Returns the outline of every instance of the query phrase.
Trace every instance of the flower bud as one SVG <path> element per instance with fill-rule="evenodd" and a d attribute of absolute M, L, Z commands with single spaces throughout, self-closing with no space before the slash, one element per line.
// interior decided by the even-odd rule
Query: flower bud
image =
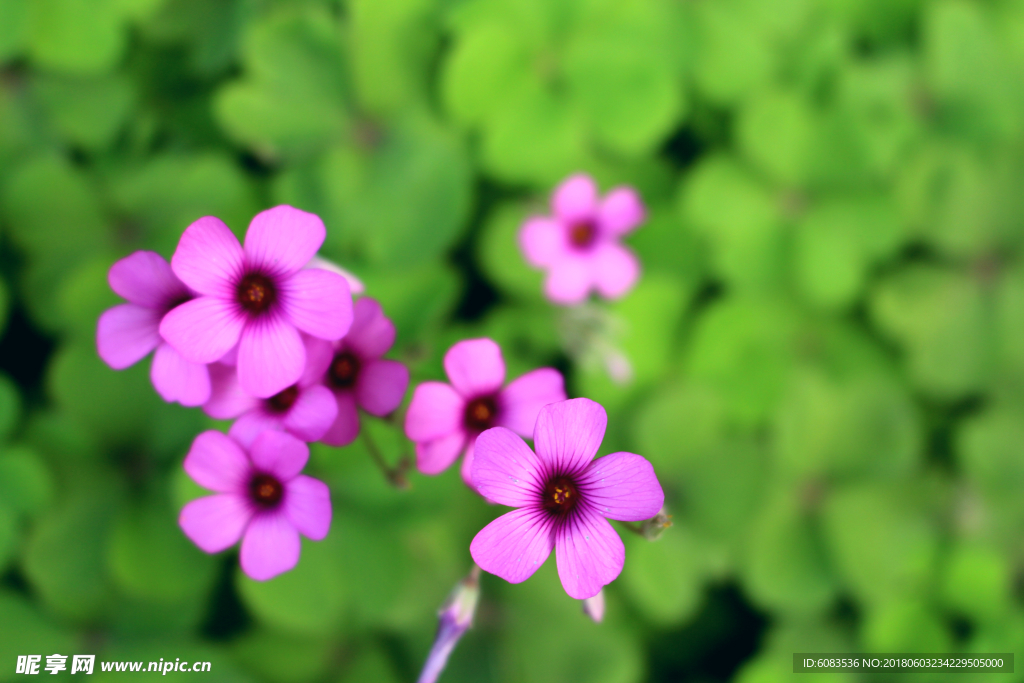
<path fill-rule="evenodd" d="M 439 627 L 432 648 L 417 683 L 434 683 L 443 671 L 450 654 L 466 630 L 471 626 L 479 596 L 479 582 L 480 568 L 474 565 L 469 575 L 458 583 L 451 593 L 439 612 Z"/>
<path fill-rule="evenodd" d="M 582 601 L 583 605 L 583 612 L 588 616 L 596 623 L 601 623 L 603 619 L 605 611 L 605 602 L 603 588 L 595 595 Z"/>
<path fill-rule="evenodd" d="M 657 540 L 666 529 L 672 526 L 671 515 L 668 514 L 663 506 L 656 516 L 651 519 L 642 522 L 640 529 L 642 535 L 649 540 Z"/>

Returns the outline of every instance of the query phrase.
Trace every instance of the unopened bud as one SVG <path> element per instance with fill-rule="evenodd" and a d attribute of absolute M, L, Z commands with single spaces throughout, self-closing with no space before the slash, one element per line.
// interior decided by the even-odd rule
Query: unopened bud
<path fill-rule="evenodd" d="M 603 619 L 605 611 L 605 602 L 603 588 L 595 595 L 582 601 L 583 605 L 583 612 L 588 616 L 596 623 L 601 623 Z"/>
<path fill-rule="evenodd" d="M 432 648 L 417 683 L 434 683 L 443 671 L 452 651 L 466 630 L 471 626 L 479 596 L 479 584 L 480 568 L 474 565 L 469 575 L 458 583 L 451 593 L 439 612 L 439 627 Z"/>
<path fill-rule="evenodd" d="M 363 294 L 365 290 L 365 285 L 353 274 L 333 262 L 318 255 L 316 255 L 307 263 L 306 268 L 315 268 L 330 271 L 342 276 L 348 283 L 352 295 Z"/>
<path fill-rule="evenodd" d="M 649 540 L 657 540 L 666 529 L 672 526 L 671 515 L 667 514 L 664 506 L 656 516 L 641 523 L 640 530 L 641 534 Z"/>

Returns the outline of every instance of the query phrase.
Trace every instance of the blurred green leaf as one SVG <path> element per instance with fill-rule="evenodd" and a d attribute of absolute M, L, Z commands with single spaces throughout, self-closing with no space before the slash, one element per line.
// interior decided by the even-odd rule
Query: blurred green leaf
<path fill-rule="evenodd" d="M 117 505 L 117 497 L 111 486 L 100 484 L 100 480 L 95 480 L 92 486 L 84 489 L 76 496 L 40 519 L 30 534 L 24 557 L 23 567 L 29 582 L 52 611 L 74 621 L 91 621 L 110 612 L 112 592 L 106 577 L 105 550 L 110 524 Z"/>
<path fill-rule="evenodd" d="M 71 143 L 92 150 L 102 149 L 110 144 L 125 123 L 134 104 L 135 96 L 132 83 L 122 76 L 107 76 L 92 78 L 77 78 L 42 74 L 33 82 L 33 90 L 44 105 L 57 132 Z"/>
<path fill-rule="evenodd" d="M 847 588 L 860 600 L 870 605 L 881 604 L 900 596 L 923 590 L 931 579 L 937 548 L 936 531 L 922 510 L 916 507 L 902 487 L 884 487 L 869 484 L 842 488 L 828 494 L 824 507 L 822 519 L 830 555 Z"/>
<path fill-rule="evenodd" d="M 297 568 L 262 583 L 249 578 L 239 568 L 236 573 L 236 585 L 247 608 L 261 621 L 271 628 L 298 635 L 323 635 L 333 632 L 344 623 L 344 616 L 350 585 L 354 588 L 359 584 L 350 584 L 338 571 L 343 559 L 343 536 L 335 518 L 333 531 L 323 541 L 315 542 L 303 538 L 301 555 Z"/>
<path fill-rule="evenodd" d="M 194 596 L 200 598 L 208 593 L 214 575 L 215 563 L 213 558 L 200 550 L 185 537 L 176 523 L 176 514 L 157 499 L 144 506 L 132 505 L 123 508 L 114 522 L 107 553 L 107 560 L 113 577 L 122 591 L 136 598 L 158 602 L 175 604 L 185 602 Z"/>
<path fill-rule="evenodd" d="M 74 74 L 97 74 L 109 71 L 117 64 L 127 45 L 123 18 L 116 0 L 33 0 L 28 3 L 29 53 L 33 60 L 43 67 Z"/>
<path fill-rule="evenodd" d="M 237 165 L 225 154 L 213 151 L 200 154 L 169 154 L 150 157 L 141 167 L 127 169 L 112 180 L 111 194 L 118 208 L 128 216 L 127 228 L 145 247 L 157 250 L 169 259 L 185 229 L 201 217 L 211 215 L 220 218 L 239 235 L 243 235 L 250 220 L 260 209 L 253 188 Z"/>
<path fill-rule="evenodd" d="M 0 504 L 0 570 L 4 570 L 6 567 L 10 558 L 15 554 L 17 547 L 18 535 L 18 522 L 17 515 L 5 505 Z"/>
<path fill-rule="evenodd" d="M 350 58 L 354 84 L 360 101 L 369 111 L 379 114 L 396 112 L 427 95 L 427 67 L 438 39 L 436 3 L 431 0 L 401 0 L 397 2 L 382 3 L 371 0 L 349 0 Z"/>
<path fill-rule="evenodd" d="M 0 372 L 0 442 L 4 441 L 13 433 L 21 415 L 21 401 L 17 386 L 13 382 L 6 373 Z"/>
<path fill-rule="evenodd" d="M 871 314 L 884 331 L 901 343 L 907 354 L 907 361 L 911 377 L 918 387 L 936 397 L 952 399 L 983 388 L 991 377 L 993 338 L 983 293 L 976 279 L 955 271 L 929 266 L 917 266 L 905 269 L 880 284 L 871 300 Z"/>
<path fill-rule="evenodd" d="M 0 63 L 5 62 L 19 53 L 24 49 L 27 38 L 27 21 L 29 0 L 1 0 L 0 5 Z"/>
<path fill-rule="evenodd" d="M 246 69 L 246 77 L 222 88 L 214 99 L 214 111 L 219 121 L 232 138 L 252 148 L 261 155 L 272 158 L 292 152 L 309 152 L 341 133 L 348 121 L 344 80 L 345 66 L 343 58 L 340 26 L 323 6 L 309 4 L 295 7 L 284 6 L 248 26 L 242 46 L 242 54 Z"/>
<path fill-rule="evenodd" d="M 76 644 L 76 639 L 71 632 L 45 619 L 31 603 L 23 597 L 5 589 L 0 594 L 0 659 L 6 662 L 16 662 L 18 656 L 33 653 L 72 653 Z M 15 681 L 21 677 L 15 673 L 15 666 L 5 666 L 0 672 L 0 681 Z"/>
<path fill-rule="evenodd" d="M 541 301 L 543 297 L 543 272 L 528 265 L 519 248 L 518 236 L 523 223 L 528 216 L 527 208 L 519 204 L 499 204 L 486 219 L 479 242 L 479 258 L 488 277 L 507 294 L 528 301 Z"/>
<path fill-rule="evenodd" d="M 909 597 L 887 603 L 869 610 L 862 628 L 862 641 L 866 650 L 874 652 L 947 652 L 950 648 L 950 639 L 940 616 L 928 605 L 919 599 Z"/>
<path fill-rule="evenodd" d="M 1007 559 L 993 548 L 984 544 L 968 542 L 957 542 L 946 559 L 939 591 L 945 605 L 960 614 L 975 618 L 980 622 L 995 621 L 1006 613 L 1008 606 L 1012 604 L 1011 567 Z"/>
<path fill-rule="evenodd" d="M 682 216 L 710 245 L 712 262 L 718 273 L 731 283 L 750 288 L 761 288 L 778 280 L 781 274 L 784 243 L 782 229 L 779 201 L 738 163 L 727 156 L 711 155 L 706 157 L 683 179 L 679 197 Z"/>
<path fill-rule="evenodd" d="M 1024 423 L 1020 409 L 998 403 L 990 409 L 965 421 L 958 431 L 956 440 L 958 453 L 968 480 L 974 484 L 982 497 L 995 512 L 992 521 L 994 527 L 1003 538 L 1016 538 L 1019 534 L 1020 525 L 1024 523 L 1024 502 L 1018 494 L 1024 484 Z"/>
<path fill-rule="evenodd" d="M 309 680 L 323 678 L 331 663 L 332 647 L 330 642 L 316 638 L 279 633 L 262 629 L 250 632 L 232 642 L 232 652 L 241 665 L 262 679 L 268 679 L 276 683 L 302 683 Z M 379 680 L 374 677 L 364 680 Z"/>
<path fill-rule="evenodd" d="M 659 626 L 672 626 L 684 623 L 694 616 L 702 601 L 704 576 L 701 564 L 701 549 L 681 526 L 675 525 L 664 533 L 658 541 L 653 542 L 619 530 L 626 543 L 627 559 L 621 578 L 623 587 L 646 617 Z"/>
<path fill-rule="evenodd" d="M 740 111 L 736 130 L 738 146 L 750 160 L 772 179 L 785 186 L 798 186 L 808 179 L 809 161 L 816 123 L 813 110 L 795 93 L 782 90 L 767 90 L 748 100 Z"/>
<path fill-rule="evenodd" d="M 0 448 L 0 495 L 6 508 L 16 513 L 32 516 L 38 515 L 50 505 L 54 498 L 54 483 L 48 467 L 32 450 L 19 446 L 11 448 Z"/>
<path fill-rule="evenodd" d="M 777 494 L 776 498 L 765 506 L 752 525 L 745 566 L 745 583 L 755 601 L 774 610 L 796 614 L 819 613 L 828 607 L 835 597 L 838 587 L 828 565 L 824 545 L 811 516 L 801 509 L 795 495 Z"/>

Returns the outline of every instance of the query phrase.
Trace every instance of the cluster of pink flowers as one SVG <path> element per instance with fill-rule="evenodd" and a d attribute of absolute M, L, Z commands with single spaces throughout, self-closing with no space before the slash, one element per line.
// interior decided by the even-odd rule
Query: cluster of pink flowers
<path fill-rule="evenodd" d="M 327 233 L 319 217 L 289 206 L 278 206 L 254 216 L 242 246 L 224 223 L 213 217 L 202 217 L 185 230 L 169 265 L 158 253 L 139 251 L 115 263 L 108 274 L 111 288 L 128 301 L 103 313 L 97 325 L 97 348 L 102 359 L 115 369 L 127 368 L 155 350 L 151 371 L 152 384 L 165 400 L 203 408 L 212 418 L 236 419 L 227 435 L 208 430 L 197 437 L 183 463 L 191 478 L 216 494 L 188 503 L 178 520 L 187 536 L 206 552 L 219 552 L 241 540 L 241 566 L 248 575 L 262 581 L 294 567 L 299 557 L 299 533 L 318 541 L 328 533 L 332 512 L 329 493 L 324 483 L 300 474 L 310 456 L 307 443 L 320 440 L 333 445 L 349 444 L 360 432 L 357 406 L 374 415 L 385 416 L 401 405 L 410 378 L 403 364 L 381 358 L 392 346 L 396 332 L 377 302 L 365 297 L 353 303 L 348 281 L 337 273 L 315 267 L 314 258 Z"/>
<path fill-rule="evenodd" d="M 319 541 L 329 532 L 332 515 L 330 492 L 325 483 L 303 474 L 312 441 L 343 447 L 360 433 L 360 411 L 383 418 L 400 408 L 410 381 L 406 366 L 383 357 L 395 342 L 395 327 L 372 298 L 353 299 L 347 280 L 315 258 L 327 232 L 318 216 L 280 205 L 253 218 L 242 246 L 221 220 L 204 216 L 186 229 L 169 264 L 154 252 L 137 252 L 115 263 L 108 274 L 111 287 L 128 301 L 103 313 L 96 332 L 99 354 L 112 368 L 127 368 L 155 350 L 150 377 L 163 399 L 201 408 L 213 418 L 234 420 L 227 434 L 211 430 L 198 435 L 183 462 L 186 473 L 213 494 L 187 503 L 178 520 L 185 534 L 206 552 L 219 552 L 241 541 L 240 564 L 249 577 L 263 581 L 295 567 L 300 555 L 300 535 Z M 621 573 L 626 551 L 608 520 L 639 521 L 654 517 L 665 499 L 650 463 L 636 453 L 616 453 L 595 459 L 608 421 L 603 407 L 585 398 L 567 399 L 563 376 L 553 368 L 538 368 L 507 383 L 501 347 L 489 338 L 458 341 L 443 357 L 448 383 L 427 380 L 416 387 L 404 418 L 405 435 L 414 443 L 417 467 L 426 475 L 441 474 L 462 455 L 461 473 L 466 484 L 488 502 L 517 508 L 493 521 L 475 536 L 469 550 L 478 566 L 515 584 L 526 579 L 555 551 L 560 582 L 571 597 L 587 601 Z M 640 274 L 636 257 L 618 241 L 644 219 L 644 208 L 632 188 L 616 188 L 602 199 L 589 176 L 570 177 L 553 195 L 553 217 L 528 219 L 519 240 L 529 263 L 547 269 L 545 292 L 557 304 L 581 303 L 593 289 L 608 299 L 625 295 Z M 461 607 L 452 613 L 434 664 L 436 670 L 470 621 L 472 609 Z"/>

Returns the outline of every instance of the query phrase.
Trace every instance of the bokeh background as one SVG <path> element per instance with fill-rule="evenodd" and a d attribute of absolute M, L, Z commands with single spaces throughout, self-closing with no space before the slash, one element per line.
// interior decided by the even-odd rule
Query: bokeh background
<path fill-rule="evenodd" d="M 97 316 L 117 301 L 104 279 L 113 261 L 141 247 L 170 256 L 183 229 L 200 215 L 217 214 L 241 235 L 257 211 L 284 202 L 321 214 L 329 229 L 323 253 L 356 273 L 398 326 L 394 356 L 410 364 L 414 382 L 442 378 L 441 357 L 455 340 L 487 335 L 501 342 L 511 376 L 551 363 L 566 373 L 570 395 L 591 397 L 607 407 L 610 427 L 601 452 L 628 450 L 648 456 L 659 473 L 676 524 L 654 543 L 626 533 L 626 569 L 607 590 L 607 622 L 595 626 L 561 590 L 552 562 L 518 587 L 485 575 L 477 622 L 453 655 L 443 681 L 563 683 L 674 681 L 769 683 L 790 679 L 794 651 L 1021 652 L 1024 631 L 1024 1 L 1004 0 L 0 0 L 0 681 L 12 680 L 17 654 L 97 654 L 99 659 L 212 661 L 211 681 L 413 681 L 434 637 L 437 606 L 470 565 L 468 542 L 499 510 L 468 492 L 454 469 L 434 479 L 413 473 L 410 492 L 389 487 L 360 443 L 340 450 L 315 446 L 310 470 L 331 484 L 336 515 L 327 541 L 304 544 L 299 568 L 263 585 L 241 575 L 234 552 L 208 557 L 189 544 L 176 525 L 177 510 L 198 492 L 180 468 L 193 436 L 214 425 L 198 410 L 163 404 L 148 383 L 148 361 L 120 373 L 103 366 L 93 346 Z M 542 300 L 541 276 L 523 263 L 514 239 L 523 216 L 545 212 L 553 185 L 576 170 L 593 173 L 604 191 L 623 182 L 639 188 L 651 212 L 647 224 L 626 240 L 643 262 L 642 282 L 621 301 L 570 314 Z M 365 421 L 393 463 L 409 446 L 387 423 Z M 617 352 L 630 359 L 632 380 L 612 382 L 604 363 Z M 804 681 L 856 681 L 856 674 L 804 675 Z"/>

